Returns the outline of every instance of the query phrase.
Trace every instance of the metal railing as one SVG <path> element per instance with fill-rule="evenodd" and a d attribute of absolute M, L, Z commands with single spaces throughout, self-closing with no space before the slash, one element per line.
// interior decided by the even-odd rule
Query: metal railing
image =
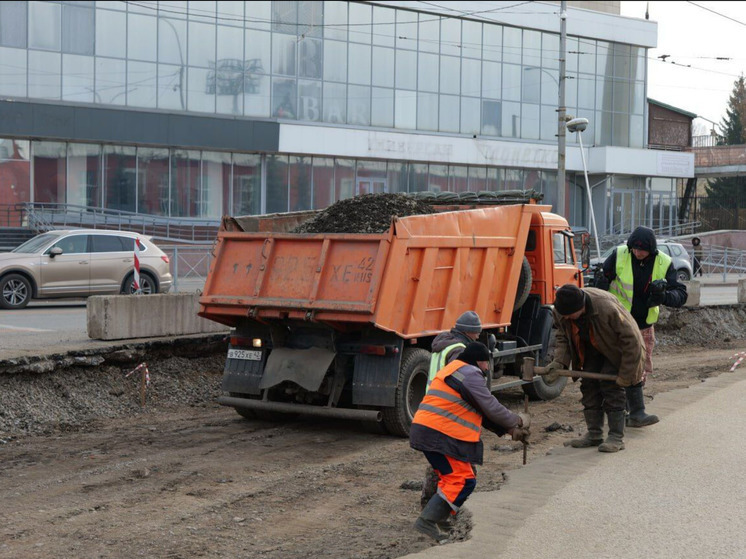
<path fill-rule="evenodd" d="M 86 206 L 80 206 L 68 204 L 30 202 L 15 205 L 13 210 L 8 209 L 8 217 L 12 210 L 15 219 L 39 232 L 57 228 L 96 228 L 134 231 L 166 241 L 198 242 L 210 242 L 214 240 L 220 223 L 220 219 L 182 218 L 173 218 Z"/>
<path fill-rule="evenodd" d="M 734 248 L 714 245 L 707 245 L 701 244 L 697 251 L 692 247 L 686 247 L 693 269 L 696 273 L 695 258 L 698 260 L 704 274 L 722 274 L 724 282 L 728 274 L 746 274 L 746 251 Z"/>
<path fill-rule="evenodd" d="M 212 262 L 214 243 L 195 245 L 158 245 L 169 257 L 173 279 L 173 292 L 202 290 Z"/>

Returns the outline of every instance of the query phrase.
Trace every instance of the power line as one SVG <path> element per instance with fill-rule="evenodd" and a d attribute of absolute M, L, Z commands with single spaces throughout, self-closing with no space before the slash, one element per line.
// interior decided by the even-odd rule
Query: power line
<path fill-rule="evenodd" d="M 691 1 L 687 2 L 699 8 L 712 13 L 719 16 L 734 22 L 740 25 L 746 26 L 746 23 L 716 11 L 712 9 L 696 3 Z"/>

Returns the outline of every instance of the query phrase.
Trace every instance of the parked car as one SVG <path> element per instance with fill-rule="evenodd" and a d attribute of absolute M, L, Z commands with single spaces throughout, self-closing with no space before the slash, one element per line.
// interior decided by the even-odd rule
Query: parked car
<path fill-rule="evenodd" d="M 657 246 L 660 251 L 670 256 L 679 281 L 688 281 L 692 278 L 693 274 L 692 266 L 689 254 L 683 245 L 677 242 L 662 240 L 657 240 Z M 591 258 L 589 268 L 584 276 L 584 285 L 589 286 L 593 286 L 595 282 L 593 277 L 594 273 L 612 253 L 620 246 L 624 246 L 624 243 L 615 247 L 609 248 L 601 257 Z"/>
<path fill-rule="evenodd" d="M 150 237 L 133 232 L 79 229 L 75 230 L 55 230 L 35 236 L 10 252 L 0 253 L 0 309 L 19 309 L 25 307 L 31 299 L 77 297 L 106 294 L 134 293 L 134 253 L 135 239 L 140 238 L 141 248 L 139 255 L 141 292 L 145 294 L 168 292 L 173 282 L 168 256 L 153 243 Z"/>

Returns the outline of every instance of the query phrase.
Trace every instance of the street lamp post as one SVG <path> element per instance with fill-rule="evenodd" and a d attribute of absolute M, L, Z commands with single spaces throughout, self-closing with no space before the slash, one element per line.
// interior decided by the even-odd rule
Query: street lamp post
<path fill-rule="evenodd" d="M 557 199 L 557 213 L 566 217 L 566 207 L 565 203 L 566 195 L 566 134 L 565 130 L 566 120 L 565 92 L 566 72 L 566 1 L 562 0 L 560 10 L 560 49 L 559 58 L 558 129 L 558 146 Z"/>
<path fill-rule="evenodd" d="M 585 118 L 576 118 L 566 122 L 566 128 L 572 133 L 577 132 L 580 145 L 580 149 L 584 173 L 586 188 L 589 204 L 589 208 L 591 219 L 593 234 L 597 251 L 597 257 L 601 259 L 601 254 L 598 234 L 596 225 L 595 214 L 592 201 L 588 175 L 587 166 L 582 140 L 582 133 L 587 127 L 589 120 Z"/>

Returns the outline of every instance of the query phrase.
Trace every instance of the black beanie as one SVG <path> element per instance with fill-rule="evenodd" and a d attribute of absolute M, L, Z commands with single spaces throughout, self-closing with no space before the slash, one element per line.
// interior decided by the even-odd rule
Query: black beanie
<path fill-rule="evenodd" d="M 565 316 L 573 314 L 582 309 L 585 304 L 585 294 L 580 288 L 573 284 L 565 284 L 558 289 L 556 293 L 554 305 L 555 310 L 561 315 Z"/>
<path fill-rule="evenodd" d="M 490 353 L 487 347 L 480 342 L 472 342 L 467 345 L 462 353 L 456 358 L 459 360 L 472 365 L 477 366 L 477 361 L 489 361 Z"/>

